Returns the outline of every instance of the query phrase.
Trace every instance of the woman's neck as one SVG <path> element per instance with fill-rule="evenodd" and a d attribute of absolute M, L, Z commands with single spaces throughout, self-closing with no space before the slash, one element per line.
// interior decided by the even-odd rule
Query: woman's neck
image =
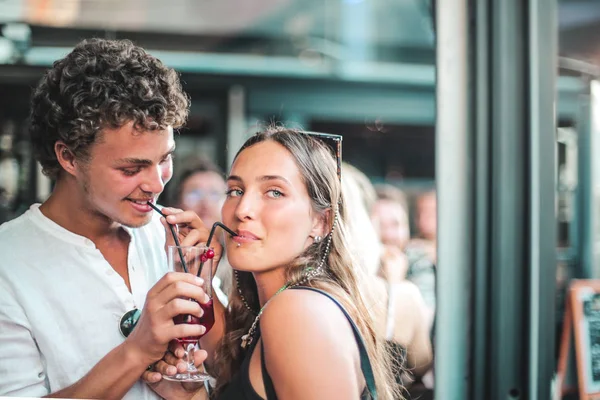
<path fill-rule="evenodd" d="M 254 276 L 257 287 L 259 301 L 261 308 L 287 283 L 284 267 L 280 267 L 264 272 L 255 272 Z"/>

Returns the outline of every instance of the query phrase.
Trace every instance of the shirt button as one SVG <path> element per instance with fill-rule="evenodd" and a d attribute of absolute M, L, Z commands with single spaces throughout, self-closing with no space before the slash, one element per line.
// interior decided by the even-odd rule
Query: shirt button
<path fill-rule="evenodd" d="M 105 270 L 107 271 L 105 272 L 107 276 L 110 276 L 114 274 L 114 270 L 110 269 L 107 269 L 109 270 Z"/>
<path fill-rule="evenodd" d="M 89 239 L 86 239 L 85 241 L 85 245 L 89 247 L 95 247 L 94 243 Z"/>

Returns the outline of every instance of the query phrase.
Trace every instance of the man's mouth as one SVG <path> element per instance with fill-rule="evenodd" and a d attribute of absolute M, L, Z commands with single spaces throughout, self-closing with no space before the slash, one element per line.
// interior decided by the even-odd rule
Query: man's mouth
<path fill-rule="evenodd" d="M 144 205 L 148 205 L 148 203 L 152 203 L 154 201 L 151 199 L 147 199 L 139 200 L 128 198 L 127 199 L 127 200 L 137 204 Z"/>

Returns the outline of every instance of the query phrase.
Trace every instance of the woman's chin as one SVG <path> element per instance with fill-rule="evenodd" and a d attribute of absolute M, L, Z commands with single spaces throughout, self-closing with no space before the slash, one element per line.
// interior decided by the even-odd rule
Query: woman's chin
<path fill-rule="evenodd" d="M 240 260 L 236 260 L 236 257 L 228 257 L 228 261 L 231 267 L 235 270 L 239 272 L 255 272 L 256 270 L 256 265 L 254 265 L 250 263 L 249 264 L 247 260 L 242 261 Z"/>

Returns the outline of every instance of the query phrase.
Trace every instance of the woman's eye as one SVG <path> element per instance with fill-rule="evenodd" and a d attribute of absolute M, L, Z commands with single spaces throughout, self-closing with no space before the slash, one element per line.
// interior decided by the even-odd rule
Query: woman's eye
<path fill-rule="evenodd" d="M 227 189 L 226 195 L 229 197 L 238 197 L 242 195 L 244 193 L 239 189 L 229 189 L 228 191 Z"/>
<path fill-rule="evenodd" d="M 283 193 L 278 190 L 274 189 L 268 191 L 270 197 L 274 198 L 278 198 L 283 196 Z"/>

